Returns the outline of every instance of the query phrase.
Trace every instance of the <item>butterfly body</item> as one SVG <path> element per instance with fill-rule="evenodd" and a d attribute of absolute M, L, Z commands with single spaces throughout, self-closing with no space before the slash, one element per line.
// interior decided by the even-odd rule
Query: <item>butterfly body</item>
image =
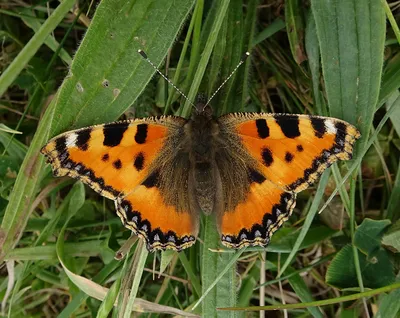
<path fill-rule="evenodd" d="M 209 106 L 204 110 L 205 104 L 197 104 L 196 110 L 193 114 L 191 119 L 185 124 L 186 139 L 187 141 L 186 146 L 189 158 L 189 173 L 188 186 L 189 194 L 194 197 L 192 199 L 193 205 L 191 210 L 197 212 L 201 211 L 209 216 L 219 204 L 216 202 L 221 200 L 220 194 L 220 178 L 218 173 L 218 169 L 215 164 L 215 154 L 219 146 L 217 142 L 217 137 L 219 133 L 218 123 L 212 117 Z"/>
<path fill-rule="evenodd" d="M 99 193 L 115 201 L 117 213 L 124 225 L 146 241 L 148 250 L 167 249 L 181 250 L 193 244 L 198 231 L 200 213 L 215 215 L 222 242 L 226 246 L 236 248 L 251 245 L 267 245 L 272 235 L 291 214 L 295 205 L 296 194 L 315 182 L 321 173 L 336 160 L 350 160 L 355 140 L 361 136 L 353 126 L 343 121 L 333 118 L 303 115 L 252 113 L 236 113 L 214 118 L 210 107 L 199 101 L 190 120 L 179 117 L 169 116 L 153 117 L 93 126 L 64 133 L 52 139 L 42 149 L 57 176 L 67 175 L 81 180 Z"/>

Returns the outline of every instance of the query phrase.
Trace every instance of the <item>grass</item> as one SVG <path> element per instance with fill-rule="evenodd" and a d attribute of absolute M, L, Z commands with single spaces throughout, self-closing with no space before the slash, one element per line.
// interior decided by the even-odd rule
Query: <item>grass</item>
<path fill-rule="evenodd" d="M 0 33 L 2 37 L 0 88 L 0 223 L 0 316 L 93 317 L 129 317 L 133 311 L 142 316 L 156 316 L 160 314 L 244 317 L 243 310 L 277 310 L 292 317 L 357 316 L 397 317 L 400 310 L 399 298 L 400 204 L 400 97 L 400 58 L 398 25 L 399 7 L 398 1 L 312 0 L 309 7 L 296 0 L 278 1 L 188 1 L 104 0 L 98 5 L 84 1 L 72 10 L 73 0 L 29 3 L 7 1 L 0 5 Z M 266 111 L 329 115 L 344 119 L 359 127 L 363 137 L 358 143 L 354 160 L 335 166 L 323 174 L 319 183 L 299 194 L 293 215 L 275 235 L 267 249 L 249 248 L 239 251 L 222 249 L 212 217 L 202 217 L 198 244 L 182 252 L 148 253 L 141 241 L 129 240 L 133 245 L 121 261 L 113 258 L 130 236 L 115 214 L 113 202 L 99 196 L 87 187 L 68 179 L 55 179 L 38 151 L 50 137 L 67 130 L 134 116 L 140 117 L 166 113 L 189 117 L 192 108 L 136 53 L 139 48 L 144 49 L 149 57 L 193 101 L 198 92 L 212 93 L 234 68 L 246 50 L 252 54 L 211 103 L 216 114 L 238 111 Z"/>

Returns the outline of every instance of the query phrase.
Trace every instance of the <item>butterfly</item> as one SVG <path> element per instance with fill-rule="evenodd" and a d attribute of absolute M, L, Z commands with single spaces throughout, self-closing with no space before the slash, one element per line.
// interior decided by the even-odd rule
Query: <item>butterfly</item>
<path fill-rule="evenodd" d="M 50 140 L 41 150 L 51 165 L 54 176 L 68 176 L 82 181 L 101 195 L 115 201 L 116 212 L 125 226 L 144 240 L 149 251 L 170 249 L 179 251 L 194 244 L 199 230 L 200 213 L 214 214 L 222 243 L 229 248 L 241 248 L 247 246 L 266 246 L 270 241 L 272 235 L 290 216 L 296 204 L 296 194 L 313 184 L 325 169 L 337 161 L 351 159 L 355 141 L 360 137 L 359 131 L 349 123 L 334 118 L 306 115 L 255 113 L 230 113 L 217 118 L 213 117 L 211 108 L 201 97 L 196 103 L 191 119 L 174 116 L 160 116 L 102 124 L 66 132 Z"/>

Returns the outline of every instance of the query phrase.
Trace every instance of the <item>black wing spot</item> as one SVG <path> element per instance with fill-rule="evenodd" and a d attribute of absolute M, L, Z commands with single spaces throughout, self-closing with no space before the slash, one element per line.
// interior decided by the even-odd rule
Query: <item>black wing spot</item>
<path fill-rule="evenodd" d="M 269 128 L 265 119 L 257 119 L 256 122 L 256 124 L 258 135 L 260 138 L 264 139 L 268 137 L 269 137 Z"/>
<path fill-rule="evenodd" d="M 315 117 L 311 117 L 310 119 L 312 127 L 313 127 L 315 136 L 321 139 L 326 132 L 325 120 L 321 118 Z"/>
<path fill-rule="evenodd" d="M 298 146 L 296 147 L 298 152 L 303 152 L 304 150 L 303 146 L 299 144 L 300 145 L 296 145 Z"/>
<path fill-rule="evenodd" d="M 147 188 L 149 188 L 156 187 L 158 185 L 159 181 L 159 173 L 160 172 L 156 171 L 152 173 L 141 183 Z"/>
<path fill-rule="evenodd" d="M 117 160 L 113 162 L 113 164 L 114 168 L 118 170 L 122 168 L 122 163 L 120 159 L 117 159 Z"/>
<path fill-rule="evenodd" d="M 296 115 L 276 115 L 275 118 L 276 122 L 280 127 L 284 135 L 289 138 L 294 138 L 300 136 L 299 125 L 299 117 Z"/>
<path fill-rule="evenodd" d="M 266 179 L 261 173 L 256 170 L 250 168 L 248 172 L 249 178 L 252 183 L 256 182 L 254 183 L 262 184 Z"/>
<path fill-rule="evenodd" d="M 148 124 L 140 124 L 137 126 L 137 130 L 135 135 L 135 139 L 136 143 L 140 144 L 144 144 L 146 142 L 148 130 Z"/>
<path fill-rule="evenodd" d="M 120 122 L 118 123 L 113 123 L 104 125 L 103 131 L 104 137 L 103 145 L 105 146 L 114 147 L 119 145 L 122 139 L 125 132 L 128 128 L 130 123 L 126 122 Z"/>
<path fill-rule="evenodd" d="M 336 134 L 335 143 L 338 144 L 346 139 L 347 129 L 347 125 L 342 122 L 337 122 L 335 125 L 336 130 L 337 130 Z"/>
<path fill-rule="evenodd" d="M 263 148 L 261 153 L 264 165 L 268 167 L 272 164 L 274 160 L 273 159 L 272 153 L 270 149 L 268 148 Z"/>
<path fill-rule="evenodd" d="M 88 142 L 90 139 L 92 129 L 90 128 L 86 128 L 88 129 L 84 129 L 76 133 L 77 134 L 76 145 L 80 150 L 85 151 L 88 149 Z"/>
<path fill-rule="evenodd" d="M 285 157 L 285 161 L 288 163 L 292 162 L 293 158 L 294 160 L 294 155 L 292 153 L 288 152 L 286 152 Z"/>
<path fill-rule="evenodd" d="M 66 137 L 64 136 L 61 137 L 55 140 L 56 145 L 55 148 L 56 148 L 58 152 L 62 152 L 66 150 Z"/>
<path fill-rule="evenodd" d="M 107 153 L 102 156 L 102 161 L 107 162 L 109 159 L 109 154 Z"/>
<path fill-rule="evenodd" d="M 138 172 L 144 168 L 144 154 L 141 152 L 139 152 L 136 156 L 134 162 L 134 166 Z"/>

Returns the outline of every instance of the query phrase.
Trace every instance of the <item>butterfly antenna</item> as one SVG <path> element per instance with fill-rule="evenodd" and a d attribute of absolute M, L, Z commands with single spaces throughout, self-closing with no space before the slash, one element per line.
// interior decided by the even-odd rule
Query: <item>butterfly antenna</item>
<path fill-rule="evenodd" d="M 158 69 L 148 57 L 146 53 L 143 50 L 139 49 L 138 52 L 156 71 L 159 74 L 178 92 L 179 93 L 194 107 L 195 107 L 194 103 L 190 101 L 186 95 L 166 76 Z"/>
<path fill-rule="evenodd" d="M 208 100 L 205 106 L 204 107 L 208 105 L 210 102 L 220 90 L 226 83 L 234 74 L 237 70 L 246 60 L 250 55 L 249 51 L 248 53 L 247 51 L 242 57 L 238 64 L 230 74 L 222 83 L 212 95 Z"/>

